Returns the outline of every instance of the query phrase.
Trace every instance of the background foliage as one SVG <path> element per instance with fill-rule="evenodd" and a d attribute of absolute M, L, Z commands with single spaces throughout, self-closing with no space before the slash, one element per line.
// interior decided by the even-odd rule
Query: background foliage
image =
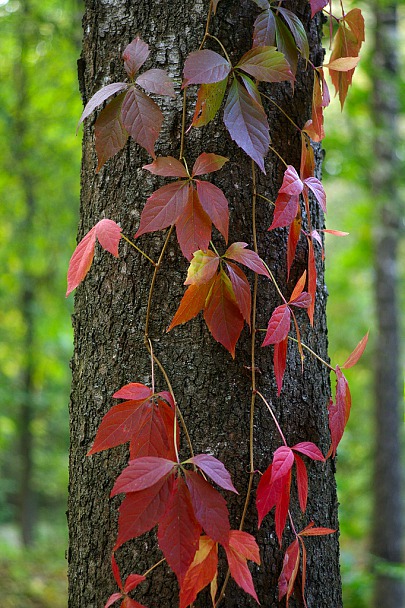
<path fill-rule="evenodd" d="M 63 4 L 52 0 L 0 0 L 0 136 L 4 143 L 0 157 L 0 256 L 2 271 L 0 302 L 0 569 L 3 606 L 7 608 L 41 608 L 65 606 L 66 493 L 67 489 L 69 362 L 72 340 L 70 322 L 72 301 L 64 298 L 67 263 L 73 249 L 78 215 L 80 160 L 80 139 L 73 136 L 82 109 L 77 85 L 76 62 L 80 49 L 81 0 L 66 0 Z M 328 307 L 331 359 L 343 361 L 369 328 L 372 343 L 349 378 L 353 399 L 351 418 L 339 449 L 338 473 L 345 608 L 362 608 L 370 605 L 371 576 L 368 569 L 368 540 L 371 512 L 373 425 L 372 410 L 372 356 L 383 356 L 372 341 L 374 320 L 372 255 L 376 213 L 369 185 L 373 128 L 369 108 L 371 81 L 369 59 L 372 24 L 366 10 L 368 42 L 343 114 L 336 100 L 326 112 L 326 127 L 324 177 L 328 198 L 328 227 L 351 232 L 348 238 L 327 237 L 327 283 L 330 295 Z M 20 474 L 19 433 L 19 405 L 28 399 L 34 413 L 31 428 L 34 439 L 33 462 L 33 483 L 37 516 L 34 547 L 22 548 L 17 523 L 18 483 Z M 26 331 L 21 305 L 24 281 L 32 280 L 35 358 L 34 391 L 29 397 L 21 392 L 21 375 L 28 355 L 24 348 Z M 32 225 L 28 235 L 22 230 L 27 211 L 25 196 L 27 174 L 31 182 L 36 204 Z M 23 70 L 28 85 L 23 107 L 19 107 L 19 70 Z M 22 53 L 21 30 L 23 20 L 26 28 L 27 50 Z M 18 117 L 25 122 L 23 137 L 15 129 Z M 400 148 L 397 154 L 404 160 L 405 150 Z M 402 8 L 402 27 L 405 12 Z"/>

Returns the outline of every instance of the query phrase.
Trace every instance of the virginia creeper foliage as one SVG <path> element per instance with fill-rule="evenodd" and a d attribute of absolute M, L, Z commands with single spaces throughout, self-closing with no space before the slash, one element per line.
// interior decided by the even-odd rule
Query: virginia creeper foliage
<path fill-rule="evenodd" d="M 316 204 L 326 214 L 326 194 L 314 171 L 313 142 L 320 142 L 325 135 L 323 111 L 331 101 L 324 71 L 326 67 L 342 108 L 357 64 L 364 35 L 364 21 L 359 8 L 330 18 L 338 23 L 328 64 L 314 67 L 309 60 L 309 46 L 305 28 L 296 15 L 275 1 L 253 0 L 261 12 L 254 19 L 252 47 L 233 66 L 224 47 L 219 41 L 219 52 L 204 47 L 210 33 L 206 32 L 200 48 L 188 54 L 183 67 L 182 89 L 198 85 L 197 99 L 191 128 L 202 128 L 213 120 L 222 119 L 231 139 L 249 156 L 263 173 L 270 142 L 269 126 L 260 84 L 287 82 L 293 89 L 300 57 L 313 74 L 312 115 L 301 128 L 301 166 L 286 165 L 274 207 L 273 220 L 268 230 L 287 229 L 287 274 L 291 270 L 301 236 L 307 242 L 307 266 L 289 296 L 283 294 L 265 260 L 245 242 L 228 243 L 230 215 L 226 194 L 209 180 L 212 173 L 225 170 L 229 159 L 210 151 L 202 151 L 192 163 L 182 155 L 157 157 L 154 150 L 164 118 L 159 106 L 147 94 L 174 97 L 176 91 L 166 71 L 154 68 L 138 73 L 151 54 L 148 45 L 138 37 L 127 46 L 122 57 L 128 81 L 109 84 L 93 95 L 83 111 L 79 124 L 106 101 L 95 122 L 95 145 L 98 161 L 96 172 L 126 145 L 129 135 L 152 156 L 152 161 L 142 169 L 168 180 L 146 199 L 135 239 L 152 232 L 175 228 L 180 251 L 189 262 L 186 289 L 172 320 L 167 319 L 167 332 L 188 322 L 201 312 L 212 336 L 235 358 L 238 340 L 245 323 L 251 332 L 265 332 L 261 347 L 272 347 L 275 379 L 280 396 L 290 348 L 296 343 L 304 367 L 304 350 L 321 359 L 301 341 L 297 310 L 301 309 L 313 325 L 317 278 L 315 258 L 324 256 L 321 231 L 343 237 L 346 233 L 310 225 L 311 207 Z M 124 543 L 157 527 L 157 540 L 166 561 L 178 579 L 180 608 L 190 607 L 201 590 L 209 585 L 213 607 L 222 599 L 218 587 L 218 547 L 222 546 L 233 580 L 259 603 L 248 562 L 261 563 L 258 544 L 252 534 L 231 528 L 226 498 L 227 492 L 238 492 L 224 464 L 211 454 L 193 454 L 186 427 L 169 381 L 168 389 L 156 392 L 154 388 L 135 381 L 119 389 L 112 397 L 121 400 L 105 414 L 88 455 L 129 443 L 129 462 L 112 487 L 111 496 L 124 495 L 119 509 L 118 532 L 112 556 L 112 572 L 119 590 L 107 599 L 105 608 L 121 600 L 123 608 L 143 607 L 129 596 L 148 576 L 131 573 L 123 584 L 114 554 Z M 334 530 L 310 523 L 297 533 L 289 507 L 291 487 L 295 484 L 300 508 L 305 516 L 309 489 L 308 468 L 320 470 L 327 458 L 334 457 L 349 417 L 351 405 L 350 389 L 342 370 L 354 366 L 362 354 L 368 340 L 366 335 L 341 367 L 322 361 L 336 376 L 336 394 L 329 404 L 330 447 L 326 457 L 314 443 L 303 439 L 290 447 L 268 403 L 281 443 L 265 470 L 257 476 L 256 506 L 259 526 L 274 507 L 275 533 L 285 556 L 279 578 L 279 599 L 289 603 L 301 567 L 303 604 L 305 600 L 306 558 L 305 537 L 332 534 Z M 151 262 L 156 276 L 160 266 L 122 233 L 122 228 L 113 220 L 103 218 L 92 228 L 77 245 L 69 264 L 67 296 L 84 280 L 92 264 L 96 242 L 117 258 L 122 237 Z M 274 285 L 281 303 L 268 313 L 268 328 L 253 327 L 252 277 L 260 275 Z M 331 13 L 334 3 L 324 0 L 309 0 L 312 17 L 328 5 Z M 179 455 L 183 432 L 188 440 L 191 455 L 183 461 Z M 211 241 L 213 226 L 225 241 L 220 254 Z M 283 541 L 288 518 L 296 538 L 285 548 Z M 210 1 L 208 24 L 215 15 L 218 0 Z M 151 350 L 145 329 L 145 343 L 152 361 L 163 367 Z"/>

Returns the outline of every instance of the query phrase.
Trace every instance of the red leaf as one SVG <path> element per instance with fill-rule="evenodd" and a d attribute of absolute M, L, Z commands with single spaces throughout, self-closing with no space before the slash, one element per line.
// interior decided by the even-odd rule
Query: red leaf
<path fill-rule="evenodd" d="M 145 165 L 144 164 L 143 168 L 156 175 L 170 177 L 180 177 L 188 178 L 188 174 L 183 164 L 178 160 L 171 156 L 166 157 L 159 157 L 154 160 L 151 164 Z M 178 184 L 183 182 L 174 182 Z"/>
<path fill-rule="evenodd" d="M 111 558 L 111 564 L 114 577 L 118 587 L 122 590 L 123 588 L 123 584 L 121 579 L 118 565 L 115 558 L 114 553 L 112 553 Z"/>
<path fill-rule="evenodd" d="M 262 347 L 281 342 L 287 338 L 290 328 L 291 313 L 286 303 L 277 307 L 273 312 L 268 324 L 268 326 L 265 338 L 262 344 Z"/>
<path fill-rule="evenodd" d="M 307 456 L 313 460 L 325 462 L 325 459 L 321 451 L 314 443 L 310 442 L 301 442 L 291 447 L 291 449 L 295 451 L 299 452 Z"/>
<path fill-rule="evenodd" d="M 140 225 L 135 237 L 138 237 L 145 233 L 161 230 L 175 223 L 183 211 L 187 203 L 189 191 L 189 183 L 183 179 L 166 185 L 155 191 L 148 199 L 142 212 Z"/>
<path fill-rule="evenodd" d="M 175 97 L 175 92 L 171 78 L 168 75 L 165 70 L 159 69 L 150 69 L 142 74 L 136 79 L 136 83 L 147 91 L 151 93 L 164 96 Z"/>
<path fill-rule="evenodd" d="M 333 235 L 342 237 L 347 236 L 350 234 L 347 232 L 337 231 L 339 230 L 324 229 L 323 232 Z"/>
<path fill-rule="evenodd" d="M 351 402 L 351 397 L 349 387 L 346 379 L 338 366 L 336 366 L 337 385 L 336 388 L 336 404 L 331 400 L 329 407 L 329 426 L 331 434 L 331 447 L 328 455 L 332 454 L 333 458 L 336 454 L 336 450 L 341 439 L 350 414 Z"/>
<path fill-rule="evenodd" d="M 188 471 L 186 475 L 186 483 L 188 487 L 196 519 L 201 525 L 207 535 L 215 541 L 223 544 L 227 543 L 230 530 L 229 515 L 225 499 L 200 475 L 193 471 Z"/>
<path fill-rule="evenodd" d="M 308 187 L 311 190 L 323 211 L 326 213 L 326 194 L 321 182 L 317 178 L 313 177 L 309 177 L 304 180 L 304 185 Z"/>
<path fill-rule="evenodd" d="M 362 355 L 366 347 L 368 340 L 369 332 L 368 332 L 357 345 L 353 351 L 342 366 L 342 369 L 348 369 L 354 366 L 358 361 Z"/>
<path fill-rule="evenodd" d="M 128 593 L 134 589 L 142 582 L 146 580 L 145 576 L 137 574 L 131 574 L 127 577 L 124 588 L 124 593 Z"/>
<path fill-rule="evenodd" d="M 194 164 L 192 171 L 192 177 L 200 175 L 214 172 L 220 170 L 223 166 L 229 159 L 225 157 L 212 153 L 206 153 L 204 152 L 197 158 Z"/>
<path fill-rule="evenodd" d="M 195 251 L 200 250 L 207 250 L 211 236 L 211 220 L 202 207 L 197 192 L 190 186 L 188 201 L 181 214 L 176 222 L 176 232 L 178 241 L 182 252 L 185 257 L 190 261 Z"/>
<path fill-rule="evenodd" d="M 286 477 L 294 463 L 294 455 L 291 448 L 287 446 L 280 446 L 275 452 L 273 457 L 272 468 L 272 474 L 271 478 L 270 483 L 273 484 L 279 479 Z"/>
<path fill-rule="evenodd" d="M 210 218 L 212 222 L 224 237 L 226 244 L 228 240 L 229 212 L 228 207 L 228 202 L 222 190 L 209 182 L 205 181 L 196 180 L 197 190 L 198 196 L 203 209 Z"/>
<path fill-rule="evenodd" d="M 275 518 L 275 522 L 276 534 L 278 538 L 280 546 L 281 546 L 282 535 L 284 530 L 288 513 L 289 503 L 290 497 L 291 475 L 291 468 L 286 477 L 280 479 L 280 482 L 282 482 L 281 493 L 278 500 L 276 505 Z"/>
<path fill-rule="evenodd" d="M 268 121 L 265 113 L 263 107 L 254 101 L 246 89 L 235 79 L 233 80 L 224 109 L 224 123 L 229 132 L 231 137 L 245 152 L 249 156 L 257 163 L 261 170 L 265 173 L 264 164 L 264 158 L 267 154 L 270 142 Z"/>
<path fill-rule="evenodd" d="M 200 250 L 195 252 L 191 261 L 188 271 L 187 278 L 185 282 L 186 285 L 201 285 L 208 282 L 216 273 L 219 263 L 219 258 L 216 254 L 209 250 L 204 252 Z"/>
<path fill-rule="evenodd" d="M 143 384 L 139 383 L 129 383 L 114 393 L 112 397 L 119 399 L 126 399 L 133 400 L 137 401 L 146 399 L 152 395 L 152 390 L 148 387 Z"/>
<path fill-rule="evenodd" d="M 308 477 L 306 468 L 305 464 L 301 458 L 296 454 L 294 454 L 294 458 L 296 467 L 296 475 L 298 494 L 299 502 L 302 512 L 305 512 L 307 503 L 308 489 Z"/>
<path fill-rule="evenodd" d="M 312 301 L 311 295 L 306 292 L 304 292 L 294 300 L 288 303 L 291 305 L 300 308 L 308 308 Z"/>
<path fill-rule="evenodd" d="M 135 141 L 141 146 L 146 149 L 153 158 L 155 158 L 154 146 L 160 132 L 163 121 L 163 115 L 160 109 L 154 101 L 140 90 L 132 86 L 127 93 L 123 103 L 121 115 L 123 124 L 125 128 Z"/>
<path fill-rule="evenodd" d="M 279 191 L 279 194 L 285 194 L 291 196 L 296 196 L 300 194 L 303 190 L 303 183 L 298 175 L 297 171 L 295 169 L 292 165 L 288 165 L 284 173 L 282 185 Z"/>
<path fill-rule="evenodd" d="M 280 575 L 278 584 L 279 590 L 279 602 L 285 595 L 287 603 L 286 605 L 288 608 L 288 603 L 293 591 L 295 581 L 298 573 L 300 558 L 300 553 L 299 542 L 296 538 L 288 547 L 284 557 L 282 570 Z"/>
<path fill-rule="evenodd" d="M 300 237 L 301 231 L 302 220 L 301 215 L 301 210 L 299 206 L 297 215 L 293 221 L 290 226 L 288 238 L 287 253 L 287 263 L 288 273 L 287 277 L 289 277 L 290 270 L 295 257 L 296 248 Z"/>
<path fill-rule="evenodd" d="M 150 487 L 169 474 L 176 465 L 173 461 L 162 458 L 148 456 L 129 461 L 128 465 L 118 477 L 111 492 L 110 496 L 114 496 L 121 493 L 136 492 Z"/>
<path fill-rule="evenodd" d="M 314 314 L 316 293 L 317 281 L 317 275 L 315 259 L 314 248 L 311 239 L 307 239 L 308 243 L 308 291 L 311 297 L 311 302 L 308 308 L 308 314 L 310 322 L 313 327 L 313 320 Z"/>
<path fill-rule="evenodd" d="M 199 454 L 186 461 L 194 464 L 198 467 L 219 486 L 226 490 L 238 493 L 231 481 L 231 476 L 221 461 L 208 454 Z"/>
<path fill-rule="evenodd" d="M 158 530 L 158 542 L 168 564 L 177 576 L 180 586 L 182 586 L 185 576 L 194 558 L 198 547 L 201 528 L 195 517 L 191 503 L 189 491 L 182 478 L 178 477 L 175 481 L 174 490 L 164 515 L 160 522 Z"/>
<path fill-rule="evenodd" d="M 148 45 L 144 42 L 137 36 L 125 49 L 123 55 L 124 67 L 129 77 L 132 79 L 137 72 L 147 59 L 150 53 Z"/>
<path fill-rule="evenodd" d="M 294 220 L 297 215 L 299 207 L 299 195 L 292 196 L 285 194 L 279 194 L 275 202 L 275 208 L 272 223 L 268 230 L 272 230 L 276 228 L 284 227 L 290 225 Z"/>
<path fill-rule="evenodd" d="M 324 527 L 311 527 L 313 526 L 313 522 L 311 522 L 308 526 L 301 531 L 298 535 L 302 537 L 307 536 L 321 536 L 331 534 L 337 532 L 335 531 L 337 530 Z"/>
<path fill-rule="evenodd" d="M 272 10 L 268 8 L 259 14 L 255 21 L 254 25 L 253 42 L 253 47 L 275 46 L 275 20 L 274 15 Z"/>
<path fill-rule="evenodd" d="M 78 128 L 83 121 L 94 111 L 94 109 L 100 105 L 110 97 L 116 93 L 128 88 L 128 83 L 119 82 L 110 84 L 104 87 L 95 93 L 86 105 L 78 123 Z"/>
<path fill-rule="evenodd" d="M 128 138 L 128 134 L 123 126 L 120 117 L 122 104 L 126 93 L 122 93 L 112 100 L 100 113 L 95 124 L 95 146 L 98 160 L 97 173 L 107 160 L 108 160 L 124 147 Z"/>
<path fill-rule="evenodd" d="M 290 66 L 283 53 L 277 51 L 275 47 L 271 46 L 260 47 L 256 46 L 243 55 L 241 59 L 235 67 L 241 69 L 260 81 L 271 82 L 279 82 L 287 80 L 293 82 L 295 79 L 291 71 Z"/>
<path fill-rule="evenodd" d="M 141 416 L 143 401 L 136 401 L 132 400 L 114 406 L 109 410 L 103 418 L 98 429 L 94 443 L 87 455 L 91 455 L 100 451 L 114 447 L 130 441 L 139 424 Z"/>
<path fill-rule="evenodd" d="M 252 577 L 247 564 L 247 559 L 252 560 L 260 566 L 260 560 L 259 549 L 255 540 L 251 535 L 245 532 L 237 530 L 231 530 L 229 538 L 229 544 L 225 546 L 225 549 L 231 574 L 237 584 L 255 599 L 259 603 L 254 587 Z"/>
<path fill-rule="evenodd" d="M 274 486 L 271 485 L 272 466 L 271 463 L 264 473 L 260 478 L 257 489 L 256 496 L 256 506 L 258 513 L 258 527 L 260 528 L 263 519 L 275 505 L 277 501 L 277 497 L 274 491 Z"/>
<path fill-rule="evenodd" d="M 236 303 L 230 280 L 222 270 L 217 276 L 211 290 L 204 312 L 204 318 L 211 333 L 215 340 L 219 342 L 229 351 L 233 358 L 235 357 L 235 347 L 243 327 L 244 323 L 243 317 Z"/>
<path fill-rule="evenodd" d="M 251 318 L 251 292 L 249 283 L 243 271 L 233 263 L 229 262 L 226 265 L 230 278 L 235 296 L 238 307 L 247 324 L 250 326 Z"/>
<path fill-rule="evenodd" d="M 308 0 L 310 1 L 311 11 L 311 17 L 313 18 L 315 14 L 324 8 L 329 2 L 329 0 Z"/>
<path fill-rule="evenodd" d="M 206 301 L 215 280 L 214 276 L 208 283 L 196 285 L 190 285 L 184 295 L 170 325 L 167 330 L 168 331 L 180 324 L 187 322 L 196 316 L 205 306 Z"/>
<path fill-rule="evenodd" d="M 199 547 L 194 557 L 194 559 L 184 579 L 180 592 L 180 608 L 185 608 L 194 602 L 199 592 L 213 580 L 216 574 L 218 562 L 217 549 L 217 545 L 213 540 L 206 536 L 201 536 L 199 542 Z"/>
<path fill-rule="evenodd" d="M 118 257 L 118 246 L 121 236 L 121 229 L 114 221 L 107 219 L 103 219 L 96 224 L 84 237 L 77 246 L 70 260 L 69 265 L 67 279 L 68 285 L 66 295 L 67 296 L 78 286 L 85 277 L 92 263 L 96 238 L 98 239 L 102 247 L 116 257 Z"/>
<path fill-rule="evenodd" d="M 123 544 L 131 539 L 136 538 L 155 527 L 163 516 L 172 492 L 173 481 L 174 481 L 173 475 L 170 475 L 166 478 L 162 478 L 155 484 L 150 487 L 140 491 L 134 492 L 130 492 L 126 495 L 119 508 L 118 534 L 114 550 L 116 550 Z"/>
<path fill-rule="evenodd" d="M 174 446 L 174 429 L 175 413 L 173 409 L 162 400 L 146 400 L 142 405 L 137 427 L 135 428 L 130 440 L 130 460 L 141 457 L 152 456 L 171 459 L 176 457 Z"/>
<path fill-rule="evenodd" d="M 189 54 L 184 65 L 184 78 L 183 87 L 192 84 L 203 84 L 216 83 L 225 79 L 230 72 L 232 67 L 226 59 L 214 51 L 207 49 L 203 49 Z"/>
<path fill-rule="evenodd" d="M 270 275 L 262 260 L 257 253 L 246 248 L 249 244 L 242 242 L 236 242 L 231 244 L 225 253 L 224 257 L 234 260 L 244 265 L 256 273 L 270 278 Z"/>
<path fill-rule="evenodd" d="M 280 394 L 282 389 L 283 377 L 285 372 L 287 359 L 288 340 L 288 336 L 283 340 L 275 344 L 274 347 L 274 359 L 273 363 L 274 367 L 274 372 L 276 380 L 278 391 L 278 397 Z"/>
<path fill-rule="evenodd" d="M 227 76 L 225 79 L 219 82 L 210 84 L 202 84 L 198 91 L 197 101 L 192 123 L 192 126 L 199 127 L 206 125 L 215 117 L 221 105 L 226 89 L 228 78 Z"/>
<path fill-rule="evenodd" d="M 121 593 L 115 593 L 110 596 L 105 605 L 104 608 L 108 608 L 115 603 L 115 602 L 123 597 Z"/>
<path fill-rule="evenodd" d="M 147 608 L 143 605 L 142 605 L 128 596 L 125 596 L 121 605 L 121 608 Z"/>

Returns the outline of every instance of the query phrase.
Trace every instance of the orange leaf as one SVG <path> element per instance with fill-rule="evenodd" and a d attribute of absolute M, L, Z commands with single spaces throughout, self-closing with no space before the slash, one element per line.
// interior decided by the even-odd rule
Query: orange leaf
<path fill-rule="evenodd" d="M 342 366 L 341 365 L 342 369 L 347 369 L 353 367 L 358 361 L 361 357 L 367 345 L 369 333 L 368 331 L 367 333 L 357 345 L 353 351 Z"/>
<path fill-rule="evenodd" d="M 213 581 L 216 575 L 218 562 L 217 549 L 217 543 L 207 536 L 201 536 L 199 542 L 199 546 L 193 561 L 186 574 L 180 592 L 180 608 L 185 608 L 194 602 L 199 592 L 206 586 Z"/>
<path fill-rule="evenodd" d="M 207 283 L 196 285 L 190 285 L 186 291 L 171 323 L 167 330 L 168 332 L 177 325 L 185 323 L 195 317 L 205 306 L 206 301 L 215 279 L 213 276 Z"/>

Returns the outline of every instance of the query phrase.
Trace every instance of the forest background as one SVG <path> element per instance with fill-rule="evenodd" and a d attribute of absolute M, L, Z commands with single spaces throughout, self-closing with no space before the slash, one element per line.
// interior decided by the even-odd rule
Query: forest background
<path fill-rule="evenodd" d="M 0 584 L 3 608 L 61 608 L 66 606 L 66 512 L 68 444 L 69 361 L 72 353 L 71 313 L 73 299 L 65 299 L 67 264 L 74 248 L 78 217 L 80 177 L 80 136 L 74 137 L 82 106 L 78 89 L 76 61 L 80 53 L 82 4 L 80 0 L 0 0 L 0 136 L 2 143 L 0 155 Z M 363 335 L 370 329 L 369 347 L 349 378 L 353 400 L 352 414 L 338 453 L 337 473 L 340 508 L 342 570 L 345 608 L 364 608 L 371 603 L 372 578 L 369 551 L 372 508 L 374 427 L 373 416 L 373 358 L 388 355 L 379 351 L 375 339 L 373 247 L 377 217 L 370 180 L 375 161 L 372 154 L 374 129 L 370 105 L 372 82 L 373 21 L 369 3 L 357 2 L 366 17 L 366 46 L 342 115 L 336 98 L 325 113 L 326 129 L 323 180 L 330 201 L 326 227 L 349 232 L 348 238 L 327 237 L 326 281 L 329 293 L 328 310 L 330 354 L 333 360 L 344 360 Z M 404 64 L 405 42 L 405 4 L 398 2 L 401 76 L 399 86 L 401 143 L 396 152 L 402 168 L 398 181 L 402 201 L 405 188 L 405 113 Z M 400 264 L 400 303 L 404 310 L 404 264 Z M 403 244 L 398 260 L 405 260 Z"/>

